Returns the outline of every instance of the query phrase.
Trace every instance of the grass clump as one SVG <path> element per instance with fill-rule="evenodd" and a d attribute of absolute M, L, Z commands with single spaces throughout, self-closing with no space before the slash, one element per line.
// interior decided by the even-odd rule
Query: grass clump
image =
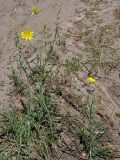
<path fill-rule="evenodd" d="M 46 160 L 50 159 L 50 155 L 52 149 L 59 144 L 59 136 L 55 127 L 54 120 L 54 116 L 52 104 L 51 99 L 50 90 L 46 90 L 47 86 L 48 73 L 50 72 L 46 69 L 49 59 L 53 53 L 53 48 L 56 38 L 47 45 L 45 43 L 44 49 L 47 49 L 46 54 L 44 58 L 39 54 L 37 54 L 35 60 L 34 58 L 34 63 L 29 62 L 21 48 L 18 48 L 19 52 L 18 60 L 19 64 L 18 70 L 13 69 L 10 78 L 12 80 L 13 88 L 15 88 L 16 93 L 20 98 L 18 99 L 20 108 L 16 107 L 17 106 L 12 106 L 13 110 L 4 115 L 2 122 L 3 125 L 1 129 L 1 144 L 8 147 L 8 151 L 6 154 L 6 150 L 1 150 L 2 155 L 1 160 L 6 156 L 9 160 L 9 157 L 19 159 L 33 159 L 35 153 L 32 152 L 32 150 L 35 150 L 34 152 L 38 152 L 34 149 L 38 143 L 40 148 L 39 153 L 41 157 Z M 7 139 L 12 142 L 11 146 L 7 140 Z M 25 85 L 23 83 L 21 79 L 24 79 Z M 45 31 L 44 29 L 44 34 L 46 34 Z M 18 46 L 22 46 L 21 44 Z M 19 44 L 19 42 L 16 43 Z"/>
<path fill-rule="evenodd" d="M 84 107 L 86 111 L 86 118 L 87 122 L 86 125 L 81 126 L 77 132 L 77 134 L 81 144 L 83 144 L 83 148 L 87 154 L 87 159 L 90 160 L 96 160 L 112 158 L 116 156 L 115 153 L 118 153 L 114 150 L 114 146 L 106 145 L 107 146 L 102 146 L 101 143 L 105 138 L 105 137 L 107 134 L 108 128 L 107 124 L 107 120 L 103 122 L 104 121 L 100 122 L 99 123 L 96 117 L 96 109 L 94 107 L 95 103 L 92 97 L 90 96 L 89 95 L 88 100 Z"/>

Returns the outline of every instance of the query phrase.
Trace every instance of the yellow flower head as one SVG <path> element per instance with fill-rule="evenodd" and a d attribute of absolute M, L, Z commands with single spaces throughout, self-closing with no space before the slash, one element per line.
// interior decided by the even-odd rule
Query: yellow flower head
<path fill-rule="evenodd" d="M 32 13 L 36 15 L 40 13 L 40 10 L 36 7 L 33 6 L 32 9 Z"/>
<path fill-rule="evenodd" d="M 20 33 L 20 36 L 21 38 L 26 40 L 27 41 L 31 41 L 33 39 L 34 33 L 29 30 L 30 29 L 25 29 L 24 31 Z"/>
<path fill-rule="evenodd" d="M 88 82 L 92 84 L 93 82 L 94 84 L 96 80 L 92 77 L 89 77 L 87 78 Z"/>

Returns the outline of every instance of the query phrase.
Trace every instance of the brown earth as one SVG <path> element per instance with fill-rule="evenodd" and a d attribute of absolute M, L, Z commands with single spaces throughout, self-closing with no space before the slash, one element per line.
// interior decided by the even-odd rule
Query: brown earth
<path fill-rule="evenodd" d="M 1 102 L 5 102 L 8 98 L 7 93 L 8 95 L 8 80 L 7 76 L 9 75 L 11 66 L 13 66 L 14 62 L 13 58 L 12 58 L 15 54 L 16 53 L 15 42 L 15 32 L 19 33 L 26 28 L 28 28 L 34 32 L 37 38 L 37 33 L 39 33 L 43 26 L 46 25 L 50 28 L 53 28 L 56 21 L 56 17 L 59 9 L 61 8 L 61 23 L 65 22 L 66 23 L 69 18 L 73 16 L 78 2 L 77 0 L 72 0 L 68 2 L 63 0 L 59 1 L 51 0 L 50 1 L 46 0 L 16 0 L 6 0 L 8 1 L 1 0 L 0 3 L 0 24 L 1 28 L 0 37 L 0 71 L 1 75 L 0 80 L 1 84 L 0 93 L 0 100 Z M 32 15 L 31 9 L 33 5 L 40 8 L 41 12 L 39 15 Z"/>
<path fill-rule="evenodd" d="M 91 47 L 86 39 L 87 32 L 92 35 L 98 33 L 97 37 L 102 31 L 110 40 L 107 51 L 105 50 L 108 54 L 112 52 L 119 57 L 118 60 L 120 61 L 120 23 L 120 0 L 56 0 L 11 0 L 3 1 L 5 0 L 0 0 L 0 24 L 1 28 L 0 37 L 0 71 L 1 75 L 0 80 L 0 98 L 1 104 L 0 109 L 2 114 L 4 104 L 9 98 L 8 94 L 9 86 L 9 80 L 7 76 L 9 74 L 11 66 L 15 65 L 13 58 L 14 54 L 16 54 L 16 50 L 14 42 L 15 36 L 15 32 L 21 32 L 25 28 L 29 28 L 35 32 L 37 39 L 37 34 L 40 30 L 45 25 L 52 29 L 54 28 L 54 24 L 56 21 L 56 16 L 59 9 L 61 7 L 60 19 L 60 23 L 63 31 L 69 33 L 69 39 L 67 39 L 67 46 L 68 52 L 64 52 L 58 53 L 59 59 L 63 64 L 66 60 L 74 55 L 86 57 L 88 53 L 87 51 L 91 50 Z M 120 143 L 120 123 L 119 119 L 120 111 L 120 67 L 119 63 L 115 68 L 112 63 L 110 67 L 109 75 L 105 78 L 103 69 L 99 70 L 96 75 L 97 85 L 99 85 L 100 90 L 97 91 L 95 96 L 99 99 L 98 107 L 100 107 L 102 114 L 111 117 L 112 123 L 113 123 L 111 131 L 115 143 Z M 81 89 L 81 85 L 76 87 L 74 84 L 75 81 L 79 81 L 79 77 L 87 79 L 88 72 L 85 68 L 84 71 L 76 74 L 76 77 L 72 77 L 72 82 L 73 86 L 72 88 L 76 93 L 80 90 L 86 96 L 86 88 Z M 41 13 L 38 15 L 32 15 L 31 10 L 32 6 L 36 6 L 41 9 Z M 98 47 L 100 43 L 98 39 L 97 45 Z M 105 56 L 103 59 L 107 59 Z M 72 114 L 75 115 L 76 113 Z"/>

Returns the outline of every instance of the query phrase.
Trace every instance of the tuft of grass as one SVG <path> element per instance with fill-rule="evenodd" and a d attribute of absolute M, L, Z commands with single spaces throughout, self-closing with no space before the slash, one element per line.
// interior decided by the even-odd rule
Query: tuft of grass
<path fill-rule="evenodd" d="M 24 85 L 20 75 L 18 73 L 15 69 L 12 69 L 11 74 L 10 73 L 9 77 L 11 81 L 11 83 L 14 89 L 14 92 L 19 93 L 23 90 L 24 90 Z"/>
<path fill-rule="evenodd" d="M 6 149 L 0 151 L 2 154 L 2 158 L 6 156 L 7 159 L 16 157 L 16 159 L 32 159 L 33 151 L 32 151 L 36 144 L 38 144 L 40 157 L 46 160 L 49 160 L 52 155 L 52 150 L 59 145 L 59 136 L 56 129 L 54 121 L 54 116 L 52 104 L 51 97 L 50 93 L 46 91 L 47 85 L 48 71 L 47 66 L 50 59 L 54 52 L 54 46 L 57 41 L 57 35 L 58 29 L 55 30 L 55 34 L 52 41 L 51 39 L 46 45 L 45 40 L 48 34 L 45 28 L 42 34 L 44 37 L 43 41 L 43 45 L 41 51 L 45 50 L 45 54 L 44 58 L 40 53 L 36 55 L 36 57 L 32 63 L 24 56 L 24 53 L 21 48 L 23 48 L 22 44 L 18 44 L 20 43 L 19 39 L 17 42 L 17 46 L 22 46 L 22 47 L 18 47 L 19 54 L 18 58 L 19 64 L 19 72 L 13 69 L 10 78 L 17 94 L 24 95 L 19 100 L 19 104 L 21 105 L 21 109 L 17 109 L 14 105 L 12 111 L 7 113 L 4 117 L 3 121 L 4 121 L 0 137 L 2 138 L 1 143 L 3 146 L 7 145 L 8 153 Z M 13 144 L 9 145 L 9 142 L 5 139 L 9 139 Z M 25 81 L 26 85 L 24 86 L 22 79 L 26 80 Z M 37 153 L 37 149 L 34 151 Z"/>
<path fill-rule="evenodd" d="M 94 107 L 94 101 L 92 97 L 90 96 L 89 95 L 87 103 L 84 107 L 86 111 L 87 125 L 87 127 L 83 126 L 80 127 L 78 131 L 78 136 L 81 144 L 83 144 L 83 147 L 88 156 L 88 160 L 96 160 L 102 158 L 112 157 L 113 153 L 114 152 L 109 152 L 112 150 L 107 150 L 108 147 L 109 149 L 109 146 L 105 147 L 101 147 L 100 144 L 101 141 L 106 134 L 108 129 L 103 123 L 102 121 L 101 125 L 99 121 L 99 124 L 96 119 L 96 111 Z"/>
<path fill-rule="evenodd" d="M 73 56 L 71 60 L 66 60 L 65 64 L 64 64 L 66 72 L 70 74 L 71 72 L 75 72 L 79 70 L 81 65 L 81 63 L 79 59 L 79 58 L 74 57 Z"/>

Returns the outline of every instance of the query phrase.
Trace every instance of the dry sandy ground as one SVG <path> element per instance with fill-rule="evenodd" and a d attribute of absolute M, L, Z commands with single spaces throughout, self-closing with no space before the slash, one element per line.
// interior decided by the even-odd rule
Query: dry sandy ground
<path fill-rule="evenodd" d="M 50 28 L 53 28 L 54 24 L 56 21 L 56 16 L 59 9 L 61 8 L 60 21 L 63 30 L 69 30 L 70 34 L 75 35 L 79 35 L 83 34 L 87 30 L 92 33 L 96 32 L 98 30 L 103 27 L 105 27 L 111 30 L 110 26 L 119 26 L 120 19 L 119 14 L 115 16 L 115 9 L 119 7 L 120 3 L 119 0 L 105 0 L 101 1 L 97 0 L 55 0 L 11 0 L 3 1 L 5 0 L 0 0 L 0 26 L 1 30 L 0 35 L 0 74 L 1 72 L 0 81 L 0 101 L 5 103 L 8 98 L 7 94 L 8 92 L 8 86 L 9 82 L 7 76 L 9 74 L 11 66 L 15 63 L 14 62 L 11 57 L 16 53 L 15 44 L 15 32 L 21 32 L 24 28 L 28 28 L 35 32 L 35 36 L 40 31 L 45 24 Z M 111 72 L 109 79 L 102 81 L 99 80 L 103 93 L 106 95 L 106 101 L 109 101 L 107 109 L 113 112 L 119 113 L 120 109 L 120 90 L 119 92 L 120 84 L 120 77 L 119 79 L 120 69 L 116 69 Z M 71 51 L 64 55 L 61 55 L 61 60 L 65 61 L 68 57 L 72 56 L 71 54 L 73 50 L 78 54 L 86 54 L 80 50 L 86 47 L 81 38 L 76 40 L 73 35 L 68 41 L 68 48 L 69 46 Z M 111 48 L 116 48 L 114 49 L 119 50 L 120 46 L 120 38 L 118 35 L 116 38 L 112 30 L 110 34 L 112 38 L 112 44 Z M 40 8 L 41 12 L 39 15 L 31 15 L 31 9 L 33 5 Z M 2 105 L 0 106 L 1 110 L 2 110 Z"/>
<path fill-rule="evenodd" d="M 60 20 L 63 30 L 68 31 L 72 36 L 67 42 L 68 47 L 70 51 L 64 54 L 62 52 L 60 56 L 61 61 L 65 61 L 69 57 L 72 55 L 73 51 L 77 54 L 82 55 L 80 54 L 86 55 L 84 49 L 87 49 L 86 42 L 85 44 L 82 38 L 81 38 L 87 30 L 92 33 L 94 33 L 98 30 L 105 29 L 109 33 L 108 36 L 112 37 L 110 45 L 111 49 L 115 49 L 117 54 L 119 54 L 120 46 L 120 13 L 116 14 L 115 10 L 120 6 L 120 0 L 58 0 L 5 0 L 0 0 L 0 74 L 1 72 L 0 81 L 0 99 L 1 103 L 0 110 L 2 113 L 3 109 L 3 102 L 9 99 L 8 93 L 9 89 L 9 81 L 7 75 L 9 74 L 11 66 L 15 63 L 12 58 L 16 52 L 14 41 L 15 37 L 15 32 L 21 32 L 24 28 L 28 28 L 35 32 L 35 36 L 41 30 L 44 25 L 46 25 L 50 28 L 53 28 L 56 21 L 56 16 L 59 9 L 61 8 Z M 108 78 L 106 79 L 102 78 L 102 72 L 99 73 L 98 78 L 98 83 L 101 87 L 101 91 L 100 95 L 102 98 L 102 102 L 105 109 L 108 114 L 113 114 L 113 119 L 115 114 L 120 114 L 120 65 L 116 69 L 113 68 Z M 116 140 L 118 139 L 120 140 L 119 134 L 120 134 L 119 120 L 115 119 L 114 124 L 115 122 L 114 129 L 116 130 L 114 135 Z M 31 15 L 31 9 L 33 5 L 40 8 L 41 12 L 39 15 Z M 114 25 L 116 29 L 112 29 Z"/>
<path fill-rule="evenodd" d="M 60 0 L 61 1 L 53 0 L 11 0 L 3 1 L 5 0 L 0 0 L 0 26 L 1 30 L 0 35 L 0 74 L 1 72 L 0 81 L 1 86 L 0 91 L 0 100 L 1 102 L 5 101 L 9 97 L 5 94 L 7 94 L 8 88 L 6 87 L 8 84 L 8 80 L 7 76 L 10 72 L 10 68 L 14 62 L 11 60 L 11 56 L 15 54 L 15 42 L 14 40 L 15 36 L 15 32 L 20 32 L 26 28 L 28 28 L 35 32 L 35 36 L 39 32 L 44 25 L 46 25 L 51 28 L 53 28 L 54 24 L 56 21 L 56 16 L 59 9 L 61 8 L 61 23 L 63 22 L 67 22 L 67 19 L 74 15 L 77 3 L 79 2 L 76 0 L 69 0 L 69 4 L 68 1 Z M 40 8 L 41 12 L 39 15 L 32 15 L 31 10 L 32 6 L 35 6 Z"/>

